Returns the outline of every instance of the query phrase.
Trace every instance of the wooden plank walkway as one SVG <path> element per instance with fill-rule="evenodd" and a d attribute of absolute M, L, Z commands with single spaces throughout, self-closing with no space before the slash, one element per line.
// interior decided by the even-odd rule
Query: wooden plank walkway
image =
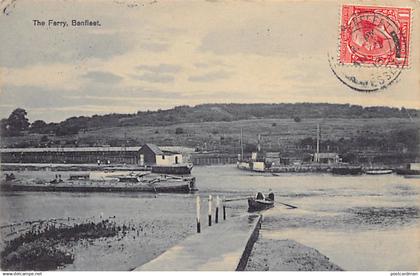
<path fill-rule="evenodd" d="M 244 270 L 253 246 L 258 236 L 262 219 L 262 215 L 252 214 L 247 214 L 226 220 L 207 228 L 201 233 L 190 236 L 177 245 L 171 248 L 153 260 L 135 269 L 135 271 L 229 271 Z"/>

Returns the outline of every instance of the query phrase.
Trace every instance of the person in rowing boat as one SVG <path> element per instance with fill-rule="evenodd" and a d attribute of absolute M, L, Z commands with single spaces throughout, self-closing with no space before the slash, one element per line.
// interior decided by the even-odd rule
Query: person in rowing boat
<path fill-rule="evenodd" d="M 266 199 L 263 193 L 259 192 L 258 192 L 255 198 L 252 197 L 248 198 L 248 211 L 251 212 L 258 211 L 266 209 L 271 208 L 274 206 L 274 195 L 271 191 Z"/>
<path fill-rule="evenodd" d="M 259 200 L 264 200 L 265 198 L 266 197 L 262 194 L 264 193 L 258 192 L 256 196 L 256 199 Z"/>
<path fill-rule="evenodd" d="M 274 201 L 274 194 L 275 193 L 271 192 L 268 194 L 268 198 L 265 197 L 263 193 L 259 192 L 258 192 L 256 196 L 256 199 L 259 200 L 267 200 Z"/>

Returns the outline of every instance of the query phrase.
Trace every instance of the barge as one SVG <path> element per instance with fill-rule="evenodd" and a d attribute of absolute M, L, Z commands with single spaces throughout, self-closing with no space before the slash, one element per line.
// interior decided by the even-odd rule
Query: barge
<path fill-rule="evenodd" d="M 91 179 L 85 175 L 78 177 L 73 175 L 68 179 L 56 178 L 50 181 L 34 180 L 21 180 L 6 174 L 6 180 L 2 181 L 0 188 L 3 191 L 35 191 L 58 192 L 141 192 L 164 193 L 189 193 L 197 190 L 195 182 L 195 177 L 175 177 L 164 175 L 153 176 L 147 175 L 134 175 L 122 176 L 103 180 Z"/>
<path fill-rule="evenodd" d="M 332 174 L 345 175 L 361 175 L 363 171 L 361 166 L 352 166 L 348 165 L 350 166 L 343 166 L 333 167 L 331 168 L 331 172 Z"/>
<path fill-rule="evenodd" d="M 151 167 L 151 171 L 152 173 L 165 174 L 186 175 L 191 174 L 191 169 L 192 171 L 193 165 L 191 164 L 180 164 L 178 165 L 166 165 L 168 166 L 160 165 L 155 165 Z"/>

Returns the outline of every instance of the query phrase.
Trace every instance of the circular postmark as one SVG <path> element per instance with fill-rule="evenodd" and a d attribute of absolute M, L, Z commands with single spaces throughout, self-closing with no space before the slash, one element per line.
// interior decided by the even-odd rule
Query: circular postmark
<path fill-rule="evenodd" d="M 373 92 L 385 89 L 395 82 L 397 82 L 399 77 L 402 72 L 402 67 L 397 68 L 377 67 L 365 67 L 359 64 L 355 64 L 354 66 L 347 66 L 341 63 L 331 55 L 328 55 L 329 66 L 333 73 L 339 81 L 345 85 L 353 90 L 360 92 Z"/>
<path fill-rule="evenodd" d="M 397 81 L 408 61 L 407 39 L 402 24 L 396 20 L 395 12 L 391 7 L 389 13 L 386 8 L 380 9 L 373 9 L 370 7 L 357 7 L 346 13 L 344 6 L 340 38 L 340 46 L 339 57 L 335 59 L 333 55 L 328 55 L 328 59 L 331 70 L 338 80 L 348 87 L 356 91 L 363 92 L 373 92 L 385 89 Z"/>

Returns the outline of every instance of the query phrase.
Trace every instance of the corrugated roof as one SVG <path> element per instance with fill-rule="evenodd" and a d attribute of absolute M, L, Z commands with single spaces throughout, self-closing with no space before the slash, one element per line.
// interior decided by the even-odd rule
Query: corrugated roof
<path fill-rule="evenodd" d="M 153 144 L 146 144 L 142 147 L 147 146 L 154 154 L 159 155 L 163 155 L 164 153 L 162 151 L 157 145 Z"/>
<path fill-rule="evenodd" d="M 61 147 L 39 148 L 0 148 L 0 153 L 12 153 L 35 152 L 39 153 L 48 152 L 119 152 L 128 151 L 133 152 L 138 151 L 142 148 L 137 146 L 135 147 Z M 173 154 L 180 153 L 180 149 L 183 147 L 164 147 L 160 148 L 154 144 L 146 144 L 143 146 L 148 146 L 154 153 L 158 155 L 169 154 Z"/>
<path fill-rule="evenodd" d="M 163 151 L 168 151 L 173 152 L 186 154 L 190 154 L 195 152 L 195 148 L 188 147 L 176 146 L 162 146 L 158 147 Z"/>
<path fill-rule="evenodd" d="M 33 152 L 108 152 L 129 151 L 139 151 L 141 147 L 72 147 L 66 148 L 52 147 L 50 148 L 0 148 L 0 153 L 10 153 Z"/>

